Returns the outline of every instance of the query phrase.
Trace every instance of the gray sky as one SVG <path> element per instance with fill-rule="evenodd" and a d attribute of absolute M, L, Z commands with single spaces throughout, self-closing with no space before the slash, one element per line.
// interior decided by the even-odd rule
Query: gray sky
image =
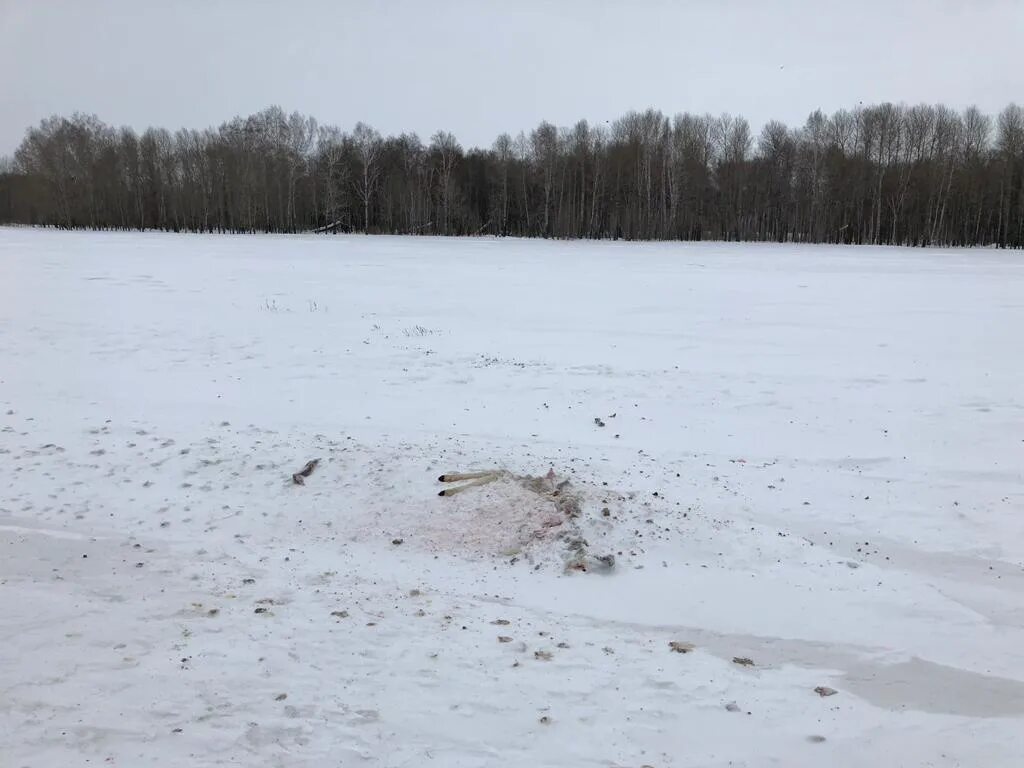
<path fill-rule="evenodd" d="M 528 130 L 543 119 L 566 126 L 583 117 L 596 123 L 651 105 L 669 114 L 683 111 L 743 114 L 756 128 L 772 117 L 801 124 L 809 112 L 883 101 L 944 102 L 958 108 L 974 103 L 990 113 L 1024 97 L 1024 0 L 642 0 L 541 2 L 537 0 L 304 1 L 213 0 L 0 0 L 0 155 L 14 151 L 28 126 L 53 113 L 91 112 L 112 125 L 204 128 L 275 103 L 349 130 L 360 119 L 389 134 L 412 129 L 425 138 L 438 129 L 452 130 L 465 146 L 489 146 L 498 132 Z"/>

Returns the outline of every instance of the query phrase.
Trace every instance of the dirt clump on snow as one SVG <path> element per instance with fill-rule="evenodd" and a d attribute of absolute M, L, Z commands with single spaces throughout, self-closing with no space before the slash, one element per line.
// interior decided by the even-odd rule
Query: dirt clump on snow
<path fill-rule="evenodd" d="M 320 463 L 320 458 L 309 460 L 299 471 L 293 473 L 291 477 L 293 484 L 300 485 L 305 485 L 305 478 L 309 477 Z"/>

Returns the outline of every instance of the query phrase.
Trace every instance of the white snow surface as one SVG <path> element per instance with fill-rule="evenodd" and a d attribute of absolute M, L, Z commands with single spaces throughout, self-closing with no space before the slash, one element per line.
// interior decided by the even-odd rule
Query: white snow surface
<path fill-rule="evenodd" d="M 1024 755 L 1024 266 L 1019 253 L 725 244 L 643 244 L 464 239 L 79 233 L 4 228 L 0 239 L 0 762 L 5 768 L 87 766 L 702 766 L 1020 766 Z M 579 519 L 553 519 L 551 504 L 508 479 L 445 499 L 438 496 L 440 473 L 491 468 L 569 479 L 583 506 Z M 566 571 L 567 542 L 576 535 L 617 560 L 612 571 Z M 323 461 L 301 487 L 290 476 L 313 457 Z M 692 643 L 692 653 L 673 653 L 670 642 Z"/>

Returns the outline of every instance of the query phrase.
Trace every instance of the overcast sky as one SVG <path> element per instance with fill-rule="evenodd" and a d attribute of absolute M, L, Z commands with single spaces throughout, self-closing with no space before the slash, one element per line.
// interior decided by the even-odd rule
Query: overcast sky
<path fill-rule="evenodd" d="M 602 123 L 627 111 L 652 106 L 670 114 L 682 111 L 743 114 L 757 128 L 771 117 L 801 124 L 809 112 L 883 101 L 944 102 L 959 108 L 972 104 L 994 113 L 1011 101 L 1024 102 L 1024 0 L 643 0 L 541 2 L 537 0 L 289 1 L 231 0 L 0 0 L 0 154 L 12 152 L 28 126 L 53 113 L 91 112 L 112 125 L 204 128 L 275 103 L 349 130 L 360 119 L 389 134 L 413 129 L 425 138 L 438 129 L 452 130 L 465 146 L 489 146 L 498 132 L 528 130 L 543 119 L 566 126 L 582 117 Z"/>

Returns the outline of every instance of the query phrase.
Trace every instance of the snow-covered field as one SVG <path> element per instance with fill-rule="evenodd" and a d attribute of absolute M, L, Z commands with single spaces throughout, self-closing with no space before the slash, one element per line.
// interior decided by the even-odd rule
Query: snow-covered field
<path fill-rule="evenodd" d="M 1020 766 L 1024 753 L 1024 266 L 1020 253 L 720 244 L 559 243 L 465 239 L 100 234 L 6 229 L 0 237 L 0 765 L 6 766 L 524 766 Z M 442 499 L 438 474 L 491 467 L 569 480 L 580 517 L 509 478 Z M 583 539 L 590 556 L 615 555 L 614 568 L 565 569 Z M 313 457 L 322 461 L 302 486 L 290 477 Z"/>

